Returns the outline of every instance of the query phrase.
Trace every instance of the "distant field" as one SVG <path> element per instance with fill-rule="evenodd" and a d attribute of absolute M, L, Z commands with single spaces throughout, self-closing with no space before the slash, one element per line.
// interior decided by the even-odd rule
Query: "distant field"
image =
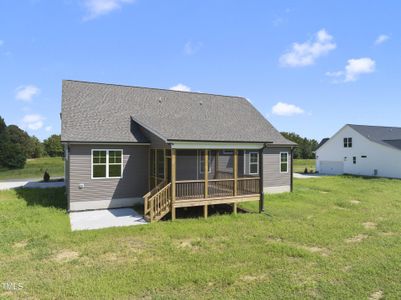
<path fill-rule="evenodd" d="M 26 161 L 27 162 L 24 169 L 9 170 L 7 169 L 0 169 L 0 180 L 13 179 L 36 178 L 42 178 L 45 170 L 49 170 L 48 171 L 51 177 L 57 177 L 64 176 L 64 162 L 62 158 L 58 157 L 48 157 L 44 158 L 32 159 Z"/>
<path fill-rule="evenodd" d="M 314 159 L 294 159 L 294 172 L 299 173 L 303 173 L 306 167 L 307 168 L 309 172 L 311 170 L 315 171 L 316 169 L 316 160 Z"/>

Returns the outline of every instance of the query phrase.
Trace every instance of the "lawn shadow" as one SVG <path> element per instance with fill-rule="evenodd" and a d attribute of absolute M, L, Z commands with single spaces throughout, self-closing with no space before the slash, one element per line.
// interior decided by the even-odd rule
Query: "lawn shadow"
<path fill-rule="evenodd" d="M 204 214 L 204 207 L 202 206 L 198 206 L 194 207 L 176 208 L 176 217 L 180 219 L 184 219 L 203 218 Z M 209 205 L 208 208 L 208 215 L 209 217 L 217 215 L 233 214 L 233 209 L 232 205 L 226 204 L 221 204 L 217 205 Z M 249 212 L 239 207 L 237 207 L 237 212 L 240 213 L 247 213 Z M 169 220 L 171 219 L 171 215 L 169 213 L 164 219 Z"/>
<path fill-rule="evenodd" d="M 31 189 L 17 188 L 15 190 L 18 198 L 22 199 L 26 202 L 28 206 L 32 206 L 39 205 L 45 207 L 52 207 L 60 209 L 67 209 L 67 198 L 65 194 L 65 188 L 58 188 L 36 189 Z"/>

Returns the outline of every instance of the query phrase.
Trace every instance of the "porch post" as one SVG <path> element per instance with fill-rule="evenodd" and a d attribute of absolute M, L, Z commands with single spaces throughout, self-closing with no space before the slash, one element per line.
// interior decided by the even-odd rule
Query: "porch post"
<path fill-rule="evenodd" d="M 204 150 L 204 179 L 205 183 L 204 188 L 204 198 L 208 198 L 208 150 Z"/>
<path fill-rule="evenodd" d="M 260 176 L 259 185 L 260 198 L 259 205 L 259 212 L 263 212 L 264 210 L 264 200 L 263 181 L 263 154 L 265 146 L 259 152 L 259 178 Z"/>
<path fill-rule="evenodd" d="M 172 201 L 171 208 L 171 214 L 172 220 L 175 220 L 176 216 L 175 199 L 176 201 L 176 151 L 175 149 L 171 149 L 171 198 L 172 196 L 171 203 Z"/>
<path fill-rule="evenodd" d="M 204 189 L 204 197 L 207 198 L 208 198 L 208 168 L 209 170 L 208 161 L 208 150 L 205 149 L 204 152 L 204 182 L 205 180 Z M 204 206 L 204 218 L 207 218 L 208 214 L 208 206 L 206 203 Z"/>
<path fill-rule="evenodd" d="M 236 148 L 234 151 L 234 162 L 233 166 L 234 176 L 234 196 L 237 196 L 238 192 L 238 151 Z"/>
<path fill-rule="evenodd" d="M 157 152 L 159 150 L 155 149 L 154 152 L 154 177 L 155 175 L 154 180 L 154 186 L 156 187 L 158 185 L 157 180 L 158 175 L 157 173 L 158 169 Z"/>
<path fill-rule="evenodd" d="M 163 172 L 164 170 L 164 175 L 163 175 L 165 183 L 167 183 L 167 163 L 166 150 L 164 147 L 163 151 L 164 159 L 164 167 Z"/>

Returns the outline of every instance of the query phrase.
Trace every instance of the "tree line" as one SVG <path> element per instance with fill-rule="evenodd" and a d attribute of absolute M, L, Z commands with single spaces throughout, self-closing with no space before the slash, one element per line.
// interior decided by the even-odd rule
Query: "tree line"
<path fill-rule="evenodd" d="M 299 135 L 295 133 L 291 132 L 292 133 L 286 132 L 281 132 L 282 135 L 287 139 L 298 144 L 298 146 L 294 151 L 294 158 L 297 159 L 315 159 L 315 152 L 318 146 L 318 142 L 314 139 L 303 138 Z"/>
<path fill-rule="evenodd" d="M 42 142 L 35 136 L 31 136 L 26 132 L 15 125 L 7 125 L 2 117 L 0 117 L 0 168 L 16 169 L 23 168 L 25 165 L 27 159 L 44 157 L 47 156 L 54 157 L 59 156 L 63 156 L 63 147 L 61 143 L 61 135 L 53 135 Z"/>

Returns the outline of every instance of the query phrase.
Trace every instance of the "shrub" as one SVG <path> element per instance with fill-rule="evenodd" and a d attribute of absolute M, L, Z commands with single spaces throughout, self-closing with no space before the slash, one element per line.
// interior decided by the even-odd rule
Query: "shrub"
<path fill-rule="evenodd" d="M 43 179 L 44 182 L 49 182 L 50 180 L 50 176 L 47 170 L 44 172 Z"/>
<path fill-rule="evenodd" d="M 304 170 L 304 174 L 308 174 L 308 169 L 306 167 Z"/>

